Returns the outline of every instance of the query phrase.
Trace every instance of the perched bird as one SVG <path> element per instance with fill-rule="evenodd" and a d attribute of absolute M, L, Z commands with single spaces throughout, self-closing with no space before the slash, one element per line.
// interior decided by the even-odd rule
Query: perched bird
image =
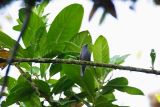
<path fill-rule="evenodd" d="M 152 49 L 150 54 L 152 67 L 152 70 L 154 70 L 154 64 L 156 56 L 156 53 L 154 49 Z"/>
<path fill-rule="evenodd" d="M 90 61 L 91 54 L 88 49 L 88 45 L 86 43 L 82 48 L 80 55 L 80 60 L 86 61 Z M 84 76 L 84 72 L 85 72 L 86 65 L 82 65 L 81 67 L 81 71 L 80 72 L 81 76 Z"/>

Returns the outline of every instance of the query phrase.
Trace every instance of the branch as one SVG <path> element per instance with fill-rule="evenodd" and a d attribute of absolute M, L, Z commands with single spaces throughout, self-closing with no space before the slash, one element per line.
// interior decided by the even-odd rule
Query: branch
<path fill-rule="evenodd" d="M 160 75 L 160 71 L 158 70 L 147 69 L 143 68 L 139 68 L 130 66 L 126 66 L 111 64 L 102 63 L 98 63 L 91 61 L 83 61 L 79 60 L 63 59 L 58 59 L 42 58 L 16 58 L 18 59 L 13 59 L 13 62 L 28 62 L 43 63 L 54 63 L 69 64 L 82 65 L 84 64 L 90 66 L 103 67 L 115 69 L 124 70 L 133 71 L 145 73 L 152 74 Z M 8 62 L 6 61 L 9 59 L 1 58 L 0 58 L 0 63 Z"/>
<path fill-rule="evenodd" d="M 25 33 L 25 31 L 27 28 L 32 11 L 31 13 L 32 9 L 33 6 L 35 1 L 29 1 L 25 4 L 27 5 L 26 8 L 26 14 L 25 19 L 24 19 L 22 28 L 19 36 L 14 46 L 13 46 L 11 54 L 9 59 L 7 60 L 8 66 L 6 70 L 5 76 L 3 81 L 2 86 L 0 93 L 0 101 L 2 97 L 1 94 L 1 92 L 2 94 L 8 81 L 8 78 L 7 77 L 10 70 L 10 67 L 13 61 L 13 60 L 15 57 L 17 53 L 17 51 L 19 47 L 19 42 L 21 38 Z"/>

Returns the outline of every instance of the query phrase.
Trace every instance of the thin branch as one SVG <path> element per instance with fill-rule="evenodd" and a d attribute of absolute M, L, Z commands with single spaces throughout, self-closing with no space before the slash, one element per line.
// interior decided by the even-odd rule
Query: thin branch
<path fill-rule="evenodd" d="M 14 58 L 15 58 L 17 51 L 19 47 L 17 46 L 19 46 L 19 42 L 22 36 L 23 35 L 24 35 L 26 28 L 27 28 L 31 13 L 32 5 L 28 5 L 26 8 L 26 16 L 22 27 L 21 32 L 14 46 L 13 45 L 13 50 L 12 50 L 10 58 L 7 60 L 8 66 L 6 70 L 6 71 L 3 83 L 0 93 L 0 101 L 2 97 L 1 94 L 1 92 L 2 94 L 8 81 L 8 76 L 7 78 L 10 68 L 10 67 L 12 63 Z"/>
<path fill-rule="evenodd" d="M 83 61 L 79 60 L 63 59 L 58 59 L 42 58 L 16 58 L 18 59 L 13 59 L 13 62 L 28 62 L 43 63 L 54 63 L 69 64 L 81 65 L 85 64 L 89 66 L 104 67 L 109 68 L 122 70 L 133 71 L 145 73 L 152 74 L 160 75 L 160 71 L 158 70 L 156 70 L 141 68 L 129 66 L 125 66 L 112 64 L 101 63 L 97 63 L 92 61 Z M 0 58 L 0 63 L 5 62 L 9 59 Z"/>
<path fill-rule="evenodd" d="M 48 101 L 50 105 L 53 105 L 51 106 L 55 105 L 55 103 L 51 101 L 50 100 L 50 95 L 49 97 L 40 92 L 38 88 L 34 82 L 33 83 L 32 79 L 27 77 L 25 72 L 18 66 L 20 65 L 15 64 L 15 66 L 19 71 L 21 74 L 28 82 L 35 91 L 38 96 L 41 96 L 45 98 L 46 100 L 47 101 Z"/>

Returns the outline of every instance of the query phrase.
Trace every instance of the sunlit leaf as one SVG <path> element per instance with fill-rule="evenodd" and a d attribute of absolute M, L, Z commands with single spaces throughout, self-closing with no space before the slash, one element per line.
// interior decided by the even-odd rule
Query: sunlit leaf
<path fill-rule="evenodd" d="M 104 63 L 109 63 L 110 56 L 109 53 L 109 48 L 108 43 L 105 37 L 101 36 L 99 36 L 96 40 L 93 47 L 93 57 L 95 62 Z M 95 69 L 97 77 L 103 77 L 106 70 L 104 69 L 106 68 L 100 68 L 98 67 Z"/>
<path fill-rule="evenodd" d="M 45 63 L 41 63 L 40 66 L 40 71 L 41 77 L 45 77 L 46 73 L 46 71 L 48 68 L 50 64 Z"/>
<path fill-rule="evenodd" d="M 65 47 L 64 42 L 69 41 L 71 40 L 74 35 L 78 32 L 80 27 L 83 15 L 83 9 L 81 5 L 77 4 L 72 4 L 63 9 L 56 17 L 52 23 L 48 32 L 47 37 L 45 41 L 42 45 L 45 46 L 42 50 L 43 50 L 42 54 L 52 54 L 51 57 L 54 57 L 55 54 L 62 51 L 64 48 Z M 73 20 L 70 20 L 71 19 Z"/>
<path fill-rule="evenodd" d="M 110 60 L 110 64 L 118 64 L 116 65 L 122 64 L 125 60 L 130 54 L 125 54 L 127 55 L 119 56 L 121 55 L 116 55 L 111 58 Z"/>

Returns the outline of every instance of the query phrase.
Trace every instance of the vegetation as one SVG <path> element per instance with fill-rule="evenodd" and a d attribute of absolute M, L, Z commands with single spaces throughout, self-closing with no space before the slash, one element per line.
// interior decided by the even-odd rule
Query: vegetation
<path fill-rule="evenodd" d="M 84 77 L 80 77 L 80 65 L 69 65 L 61 63 L 60 64 L 50 63 L 41 63 L 36 66 L 30 62 L 23 62 L 19 63 L 12 63 L 18 69 L 21 74 L 18 79 L 8 76 L 8 80 L 7 89 L 3 94 L 6 98 L 1 104 L 2 107 L 8 107 L 9 105 L 16 104 L 20 105 L 22 107 L 32 107 L 33 105 L 36 107 L 43 107 L 47 106 L 58 107 L 80 107 L 84 105 L 88 106 L 97 107 L 120 107 L 113 102 L 117 100 L 114 94 L 115 89 L 116 90 L 133 95 L 143 95 L 142 91 L 134 87 L 128 85 L 128 81 L 126 78 L 122 77 L 111 79 L 108 74 L 109 74 L 114 70 L 110 68 L 104 68 L 87 66 Z M 23 48 L 19 43 L 19 49 L 18 49 L 16 58 L 40 58 L 63 59 L 74 59 L 79 60 L 80 53 L 81 49 L 84 44 L 88 44 L 90 52 L 93 54 L 93 61 L 96 62 L 103 63 L 120 65 L 124 62 L 128 55 L 128 54 L 121 56 L 116 54 L 114 57 L 110 57 L 108 43 L 106 38 L 102 35 L 99 36 L 93 44 L 92 37 L 88 30 L 79 32 L 79 28 L 80 29 L 84 11 L 82 5 L 78 4 L 72 4 L 64 8 L 56 17 L 53 21 L 49 27 L 47 21 L 47 15 L 48 14 L 44 15 L 44 10 L 48 3 L 48 0 L 38 5 L 33 8 L 29 23 L 24 35 L 22 37 L 23 42 L 26 48 Z M 16 42 L 10 34 L 10 36 L 1 31 L 0 32 L 0 46 L 2 47 L 1 52 L 1 57 L 8 56 L 8 53 L 12 52 L 12 48 Z M 19 10 L 19 17 L 17 20 L 18 24 L 12 28 L 17 31 L 21 31 L 23 25 L 23 21 L 25 17 L 25 13 L 24 8 Z M 4 77 L 1 77 L 0 82 L 1 86 L 3 83 Z M 2 63 L 1 67 L 5 67 L 6 63 Z M 55 75 L 59 73 L 59 76 Z M 10 51 L 4 50 L 6 49 Z"/>

